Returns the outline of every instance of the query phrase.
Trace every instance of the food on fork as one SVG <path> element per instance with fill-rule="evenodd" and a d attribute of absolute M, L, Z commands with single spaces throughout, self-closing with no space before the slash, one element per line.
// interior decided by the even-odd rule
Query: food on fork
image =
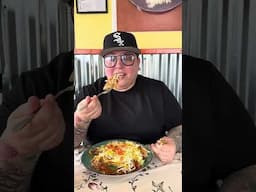
<path fill-rule="evenodd" d="M 113 76 L 106 80 L 106 84 L 104 85 L 103 90 L 104 90 L 108 91 L 113 89 L 117 89 L 118 81 L 119 80 L 119 76 L 118 74 L 114 74 Z"/>
<path fill-rule="evenodd" d="M 162 145 L 169 143 L 163 138 L 162 138 L 158 140 L 157 143 L 157 144 Z"/>

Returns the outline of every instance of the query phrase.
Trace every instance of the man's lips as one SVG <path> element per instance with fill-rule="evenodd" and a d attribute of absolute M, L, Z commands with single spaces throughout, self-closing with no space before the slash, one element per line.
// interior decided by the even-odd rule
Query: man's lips
<path fill-rule="evenodd" d="M 118 74 L 118 78 L 120 79 L 124 78 L 126 74 L 121 72 L 115 74 Z"/>

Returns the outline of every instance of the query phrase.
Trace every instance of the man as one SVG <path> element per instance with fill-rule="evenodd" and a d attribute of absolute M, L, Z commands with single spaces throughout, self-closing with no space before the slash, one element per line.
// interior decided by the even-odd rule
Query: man
<path fill-rule="evenodd" d="M 162 162 L 168 163 L 172 161 L 176 152 L 181 150 L 181 109 L 176 99 L 167 87 L 163 82 L 141 76 L 138 73 L 140 66 L 140 60 L 138 56 L 140 53 L 140 49 L 138 49 L 136 40 L 133 34 L 121 31 L 116 31 L 105 36 L 104 41 L 103 49 L 100 53 L 104 60 L 105 71 L 106 77 L 101 78 L 91 85 L 85 86 L 78 92 L 76 102 L 77 106 L 74 114 L 75 138 L 75 146 L 77 146 L 86 138 L 92 143 L 110 139 L 121 139 L 119 138 L 134 140 L 146 144 L 151 144 L 152 149 Z M 99 96 L 95 96 L 103 91 L 106 79 L 110 80 L 114 75 L 118 75 L 118 82 L 115 88 L 109 93 Z M 174 130 L 180 134 L 171 133 Z"/>
<path fill-rule="evenodd" d="M 73 191 L 73 117 L 73 91 L 66 92 L 57 98 L 53 96 L 63 89 L 74 84 L 70 80 L 73 70 L 73 51 L 62 53 L 57 56 L 47 65 L 31 71 L 22 73 L 17 83 L 11 91 L 7 93 L 0 108 L 0 131 L 1 135 L 0 142 L 0 150 L 1 154 L 0 167 L 0 191 L 33 191 L 38 192 L 42 191 L 46 192 L 53 191 Z M 73 1 L 69 1 L 70 5 L 73 5 Z"/>

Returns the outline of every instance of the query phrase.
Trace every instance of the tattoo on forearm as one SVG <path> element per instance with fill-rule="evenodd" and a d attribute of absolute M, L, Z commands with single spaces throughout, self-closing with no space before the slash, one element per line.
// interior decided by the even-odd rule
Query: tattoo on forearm
<path fill-rule="evenodd" d="M 176 127 L 175 127 L 171 129 L 170 130 L 167 134 L 168 137 L 173 138 L 176 144 L 177 149 L 175 150 L 178 152 L 182 152 L 182 127 L 181 125 Z"/>
<path fill-rule="evenodd" d="M 87 133 L 87 129 L 86 129 L 82 131 L 80 130 L 82 129 L 74 128 L 74 146 L 75 148 L 79 146 L 81 143 L 86 137 Z"/>
<path fill-rule="evenodd" d="M 23 156 L 19 156 L 11 159 L 5 160 L 0 161 L 0 191 L 3 192 L 26 192 L 29 190 L 31 178 L 33 173 L 34 168 L 38 159 L 39 155 L 38 155 L 27 157 Z"/>
<path fill-rule="evenodd" d="M 23 171 L 17 168 L 9 169 L 4 168 L 0 168 L 0 191 L 3 192 L 23 192 L 27 191 L 28 183 L 29 185 L 28 176 L 30 179 L 30 174 Z"/>

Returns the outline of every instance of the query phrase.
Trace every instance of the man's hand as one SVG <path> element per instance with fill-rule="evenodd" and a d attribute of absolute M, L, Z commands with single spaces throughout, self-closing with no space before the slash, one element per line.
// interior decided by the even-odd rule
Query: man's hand
<path fill-rule="evenodd" d="M 2 137 L 3 140 L 17 151 L 19 156 L 27 157 L 28 156 L 32 156 L 53 148 L 60 144 L 64 137 L 65 128 L 65 124 L 64 119 L 62 113 L 55 100 L 54 96 L 48 94 L 45 99 L 41 100 L 33 96 L 28 99 L 28 102 L 18 107 L 10 116 L 7 123 L 7 127 Z"/>
<path fill-rule="evenodd" d="M 151 144 L 151 147 L 153 151 L 160 160 L 164 163 L 168 163 L 172 161 L 173 160 L 176 153 L 176 145 L 173 139 L 170 138 L 165 136 L 166 137 L 163 137 L 154 144 Z"/>
<path fill-rule="evenodd" d="M 74 115 L 75 125 L 76 128 L 82 128 L 83 125 L 90 122 L 92 120 L 97 118 L 101 115 L 102 111 L 102 107 L 100 102 L 97 96 L 90 97 L 88 96 L 80 102 L 77 107 L 77 109 Z"/>

